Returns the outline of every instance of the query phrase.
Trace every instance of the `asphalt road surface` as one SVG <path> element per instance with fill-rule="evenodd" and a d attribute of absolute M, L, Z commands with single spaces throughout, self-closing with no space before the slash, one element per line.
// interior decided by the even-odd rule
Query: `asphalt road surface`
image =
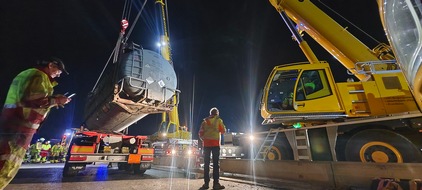
<path fill-rule="evenodd" d="M 166 189 L 179 190 L 199 189 L 203 183 L 203 178 L 190 177 L 186 177 L 186 173 L 177 169 L 154 166 L 154 168 L 149 170 L 142 175 L 138 175 L 125 171 L 118 170 L 116 164 L 111 168 L 107 168 L 107 164 L 92 165 L 88 165 L 86 170 L 73 177 L 62 177 L 63 164 L 58 163 L 52 164 L 23 164 L 17 175 L 9 185 L 4 190 L 58 190 L 62 189 L 67 190 L 129 190 L 136 189 L 155 190 Z M 295 189 L 319 189 L 306 184 L 301 183 L 260 180 L 253 181 L 243 178 L 231 176 L 232 177 L 221 177 L 220 183 L 230 190 L 257 190 L 280 189 L 292 190 Z"/>

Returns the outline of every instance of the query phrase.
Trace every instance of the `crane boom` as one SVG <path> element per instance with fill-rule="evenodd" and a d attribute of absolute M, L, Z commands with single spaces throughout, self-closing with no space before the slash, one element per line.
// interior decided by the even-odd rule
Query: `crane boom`
<path fill-rule="evenodd" d="M 347 28 L 341 26 L 325 13 L 308 0 L 297 1 L 281 0 L 270 0 L 270 2 L 281 15 L 284 11 L 297 25 L 297 29 L 307 33 L 341 63 L 346 68 L 359 79 L 362 80 L 367 76 L 360 74 L 358 74 L 355 68 L 355 63 L 360 62 L 374 61 L 382 59 L 392 59 L 392 56 L 380 56 L 386 54 L 381 52 L 375 52 L 369 48 L 350 33 L 347 30 Z M 388 51 L 389 48 L 382 48 L 382 50 Z"/>
<path fill-rule="evenodd" d="M 164 133 L 165 138 L 171 138 L 190 139 L 191 136 L 189 132 L 181 130 L 182 128 L 180 125 L 178 109 L 178 106 L 174 106 L 172 110 L 162 113 L 162 120 L 160 126 L 159 132 L 157 133 L 157 137 L 161 138 L 159 133 L 161 133 L 161 137 Z M 168 61 L 173 65 L 172 59 L 169 32 L 168 21 L 166 7 L 167 9 L 166 3 L 161 0 L 156 0 L 155 3 L 159 5 L 162 19 L 163 34 L 160 38 L 160 52 L 164 59 Z M 177 102 L 176 105 L 178 105 L 178 92 L 173 97 L 173 102 Z"/>

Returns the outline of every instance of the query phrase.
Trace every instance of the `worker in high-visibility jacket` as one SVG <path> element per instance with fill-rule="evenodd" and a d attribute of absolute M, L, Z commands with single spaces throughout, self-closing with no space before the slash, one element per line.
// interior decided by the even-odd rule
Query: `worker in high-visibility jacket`
<path fill-rule="evenodd" d="M 38 139 L 37 142 L 31 145 L 30 148 L 31 162 L 34 163 L 39 163 L 41 159 L 40 154 L 43 141 L 44 143 L 44 138 L 40 138 L 42 139 Z"/>
<path fill-rule="evenodd" d="M 199 136 L 203 143 L 204 165 L 204 184 L 200 189 L 209 189 L 210 175 L 209 177 L 211 155 L 212 153 L 213 165 L 213 189 L 224 189 L 225 187 L 219 183 L 219 159 L 220 153 L 221 135 L 225 133 L 226 129 L 222 119 L 219 116 L 219 111 L 216 107 L 210 109 L 210 116 L 204 118 L 199 131 Z"/>
<path fill-rule="evenodd" d="M 0 189 L 4 189 L 14 177 L 22 163 L 27 148 L 31 141 L 34 134 L 46 117 L 49 112 L 51 107 L 62 107 L 72 100 L 63 95 L 53 95 L 53 89 L 58 83 L 54 80 L 63 72 L 67 73 L 63 62 L 57 58 L 50 58 L 39 62 L 37 66 L 26 70 L 18 74 L 13 80 L 10 86 L 0 118 Z"/>
<path fill-rule="evenodd" d="M 59 155 L 59 160 L 60 158 L 59 162 L 64 162 L 62 163 L 66 162 L 66 158 L 67 152 L 68 151 L 66 146 L 65 145 L 65 144 L 60 145 L 62 146 L 62 149 Z"/>
<path fill-rule="evenodd" d="M 47 141 L 43 144 L 42 145 L 40 154 L 41 158 L 41 163 L 46 163 L 47 159 L 48 157 L 49 159 L 51 149 L 52 145 L 51 147 L 50 141 Z"/>
<path fill-rule="evenodd" d="M 60 142 L 56 143 L 51 149 L 51 156 L 50 163 L 57 163 L 59 162 L 59 158 L 60 154 L 63 150 L 63 148 Z"/>

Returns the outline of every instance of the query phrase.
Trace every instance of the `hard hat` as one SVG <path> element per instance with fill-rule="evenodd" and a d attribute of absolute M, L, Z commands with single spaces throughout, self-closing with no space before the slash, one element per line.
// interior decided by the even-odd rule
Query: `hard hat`
<path fill-rule="evenodd" d="M 48 145 L 50 142 L 51 141 L 47 141 Z"/>
<path fill-rule="evenodd" d="M 219 110 L 215 107 L 214 107 L 210 109 L 210 115 L 218 115 L 219 114 Z"/>
<path fill-rule="evenodd" d="M 38 140 L 42 142 L 46 140 L 44 138 L 40 138 L 40 139 Z"/>

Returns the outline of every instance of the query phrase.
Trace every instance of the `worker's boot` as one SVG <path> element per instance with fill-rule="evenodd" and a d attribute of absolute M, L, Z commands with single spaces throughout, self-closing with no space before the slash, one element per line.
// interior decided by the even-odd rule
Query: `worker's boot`
<path fill-rule="evenodd" d="M 209 188 L 209 184 L 208 183 L 204 183 L 202 187 L 199 188 L 199 190 L 204 190 Z"/>
<path fill-rule="evenodd" d="M 225 189 L 225 186 L 222 185 L 218 183 L 214 183 L 213 186 L 213 190 Z"/>

